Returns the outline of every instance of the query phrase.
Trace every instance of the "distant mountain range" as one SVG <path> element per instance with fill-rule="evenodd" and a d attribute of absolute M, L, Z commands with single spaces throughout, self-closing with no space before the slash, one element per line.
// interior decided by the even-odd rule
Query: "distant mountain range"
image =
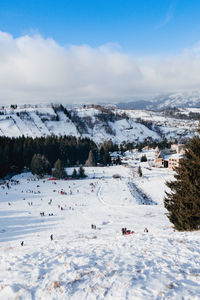
<path fill-rule="evenodd" d="M 192 107 L 195 108 L 200 108 L 200 92 L 198 91 L 194 91 L 190 92 L 183 92 L 160 95 L 152 98 L 151 100 L 147 100 L 143 99 L 124 103 L 122 102 L 116 104 L 117 107 L 123 109 L 139 109 L 158 110 L 162 110 L 175 107 L 180 108 Z"/>

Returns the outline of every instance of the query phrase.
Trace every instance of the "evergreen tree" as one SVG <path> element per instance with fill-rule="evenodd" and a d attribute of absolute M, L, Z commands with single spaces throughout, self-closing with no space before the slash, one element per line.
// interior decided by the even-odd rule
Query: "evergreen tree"
<path fill-rule="evenodd" d="M 44 166 L 45 174 L 51 174 L 52 169 L 51 166 L 51 165 L 44 155 L 42 157 Z"/>
<path fill-rule="evenodd" d="M 89 166 L 96 166 L 96 160 L 92 150 L 90 150 L 87 161 L 86 160 L 86 165 Z"/>
<path fill-rule="evenodd" d="M 0 163 L 0 177 L 4 177 L 7 173 L 8 171 L 8 167 L 5 155 L 3 150 L 0 146 L 0 158 L 1 156 Z"/>
<path fill-rule="evenodd" d="M 142 152 L 143 144 L 139 144 L 138 147 L 138 152 Z"/>
<path fill-rule="evenodd" d="M 171 192 L 166 192 L 166 196 L 164 202 L 165 207 L 168 211 L 168 217 L 170 221 L 174 224 L 175 229 L 180 231 L 189 230 L 195 230 L 200 229 L 200 138 L 196 135 L 190 142 L 183 159 L 181 160 L 178 168 L 176 168 L 175 180 L 167 182 L 166 184 L 171 190 Z"/>
<path fill-rule="evenodd" d="M 79 168 L 78 175 L 81 179 L 82 178 L 86 177 L 84 168 L 81 166 Z"/>
<path fill-rule="evenodd" d="M 124 147 L 121 143 L 120 145 L 120 149 L 119 149 L 122 155 L 125 151 Z"/>
<path fill-rule="evenodd" d="M 34 154 L 34 155 L 31 162 L 31 169 L 32 173 L 37 175 L 42 176 L 45 174 L 46 174 L 50 173 L 51 169 L 51 168 L 49 163 L 44 156 L 41 156 L 41 154 Z"/>
<path fill-rule="evenodd" d="M 110 165 L 111 163 L 111 159 L 110 155 L 108 151 L 106 151 L 104 157 L 103 156 L 103 161 L 104 165 Z"/>
<path fill-rule="evenodd" d="M 142 155 L 141 159 L 139 160 L 142 162 L 146 162 L 147 160 L 147 159 L 146 155 Z"/>
<path fill-rule="evenodd" d="M 142 175 L 142 170 L 140 165 L 138 168 L 138 173 L 139 177 L 142 177 L 143 173 Z"/>
<path fill-rule="evenodd" d="M 78 176 L 76 169 L 74 168 L 72 175 L 72 178 L 77 178 Z"/>
<path fill-rule="evenodd" d="M 105 154 L 105 151 L 103 146 L 102 145 L 99 151 L 99 157 L 98 161 L 101 163 L 103 163 L 103 158 Z"/>
<path fill-rule="evenodd" d="M 34 138 L 21 136 L 23 137 L 16 138 L 0 137 L 0 155 L 1 159 L 0 164 L 0 177 L 3 177 L 10 172 L 13 172 L 13 170 L 20 172 L 24 167 L 28 168 L 30 167 L 35 174 L 41 175 L 51 172 L 51 166 L 55 164 L 58 159 L 62 160 L 63 164 L 66 165 L 84 164 L 88 157 L 90 150 L 92 150 L 95 159 L 97 162 L 97 145 L 93 141 L 88 138 L 78 138 L 71 136 L 65 136 L 59 137 L 55 136 L 41 137 Z M 33 159 L 34 154 L 38 154 L 41 156 Z M 32 167 L 30 166 L 32 161 Z"/>
<path fill-rule="evenodd" d="M 67 175 L 61 160 L 59 158 L 55 163 L 54 168 L 55 168 L 52 173 L 53 176 L 57 179 L 62 179 L 66 177 Z"/>

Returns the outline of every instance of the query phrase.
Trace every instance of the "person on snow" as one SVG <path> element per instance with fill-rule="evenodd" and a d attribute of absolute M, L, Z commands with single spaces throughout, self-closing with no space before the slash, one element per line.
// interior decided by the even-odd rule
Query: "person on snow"
<path fill-rule="evenodd" d="M 122 235 L 125 235 L 127 233 L 127 229 L 126 228 L 122 228 Z"/>

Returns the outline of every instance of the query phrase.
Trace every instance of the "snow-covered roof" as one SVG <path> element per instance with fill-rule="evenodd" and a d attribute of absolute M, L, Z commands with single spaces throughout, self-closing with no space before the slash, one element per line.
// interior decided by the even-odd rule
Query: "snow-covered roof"
<path fill-rule="evenodd" d="M 182 154 L 174 153 L 176 154 L 167 155 L 163 158 L 166 160 L 171 159 L 180 159 L 184 157 L 184 155 Z"/>

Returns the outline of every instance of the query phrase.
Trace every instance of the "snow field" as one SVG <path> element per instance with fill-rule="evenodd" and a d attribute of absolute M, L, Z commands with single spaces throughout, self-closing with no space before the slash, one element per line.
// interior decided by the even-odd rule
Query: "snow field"
<path fill-rule="evenodd" d="M 0 274 L 0 299 L 7 300 L 18 299 L 22 300 L 29 299 L 41 300 L 52 299 L 139 299 L 200 299 L 200 288 L 199 284 L 200 268 L 199 232 L 181 233 L 174 231 L 166 216 L 162 201 L 164 194 L 164 181 L 173 177 L 173 173 L 168 170 L 152 168 L 150 171 L 144 163 L 141 168 L 144 175 L 142 179 L 134 178 L 135 183 L 143 192 L 148 192 L 157 205 L 138 205 L 138 199 L 133 197 L 128 184 L 131 176 L 131 170 L 122 166 L 110 167 L 86 168 L 87 178 L 83 180 L 51 181 L 47 178 L 38 180 L 29 173 L 13 177 L 20 182 L 7 188 L 5 184 L 0 186 L 1 193 L 0 210 L 0 259 L 1 263 Z M 134 230 L 135 234 L 128 236 L 121 236 L 121 227 Z M 120 174 L 122 179 L 113 179 L 112 174 Z M 91 229 L 91 224 L 96 224 L 97 230 Z M 145 226 L 149 229 L 149 233 L 144 233 Z M 55 240 L 49 240 L 52 233 Z M 24 240 L 24 246 L 19 245 Z M 46 214 L 40 217 L 41 212 Z M 73 170 L 68 169 L 68 174 Z"/>
<path fill-rule="evenodd" d="M 158 140 L 162 140 L 160 133 L 162 133 L 166 138 L 170 139 L 185 137 L 190 137 L 194 135 L 198 126 L 198 121 L 186 119 L 179 119 L 175 117 L 167 117 L 164 112 L 159 112 L 144 110 L 129 110 L 113 109 L 113 112 L 123 115 L 127 115 L 128 119 L 124 116 L 119 120 L 115 120 L 115 122 L 108 122 L 108 127 L 106 130 L 106 123 L 99 121 L 97 116 L 102 113 L 98 110 L 93 108 L 77 108 L 73 107 L 72 111 L 76 112 L 79 118 L 82 118 L 86 125 L 87 129 L 84 134 L 80 134 L 77 124 L 72 122 L 61 110 L 55 113 L 52 107 L 41 105 L 41 107 L 19 107 L 16 109 L 11 109 L 7 107 L 1 110 L 4 115 L 0 115 L 0 135 L 4 136 L 13 137 L 23 136 L 38 137 L 52 135 L 56 135 L 60 136 L 65 135 L 72 135 L 78 137 L 87 137 L 92 139 L 97 143 L 102 143 L 106 140 L 110 139 L 114 142 L 118 144 L 125 142 L 134 142 L 138 143 L 150 138 Z M 138 118 L 144 121 L 150 122 L 145 126 L 138 122 Z M 189 114 L 189 108 L 180 110 L 184 114 Z M 194 112 L 198 112 L 198 110 L 194 108 Z M 55 120 L 57 115 L 58 117 L 59 121 Z M 90 120 L 88 124 L 85 119 Z M 152 123 L 152 131 L 151 128 L 150 123 Z"/>

